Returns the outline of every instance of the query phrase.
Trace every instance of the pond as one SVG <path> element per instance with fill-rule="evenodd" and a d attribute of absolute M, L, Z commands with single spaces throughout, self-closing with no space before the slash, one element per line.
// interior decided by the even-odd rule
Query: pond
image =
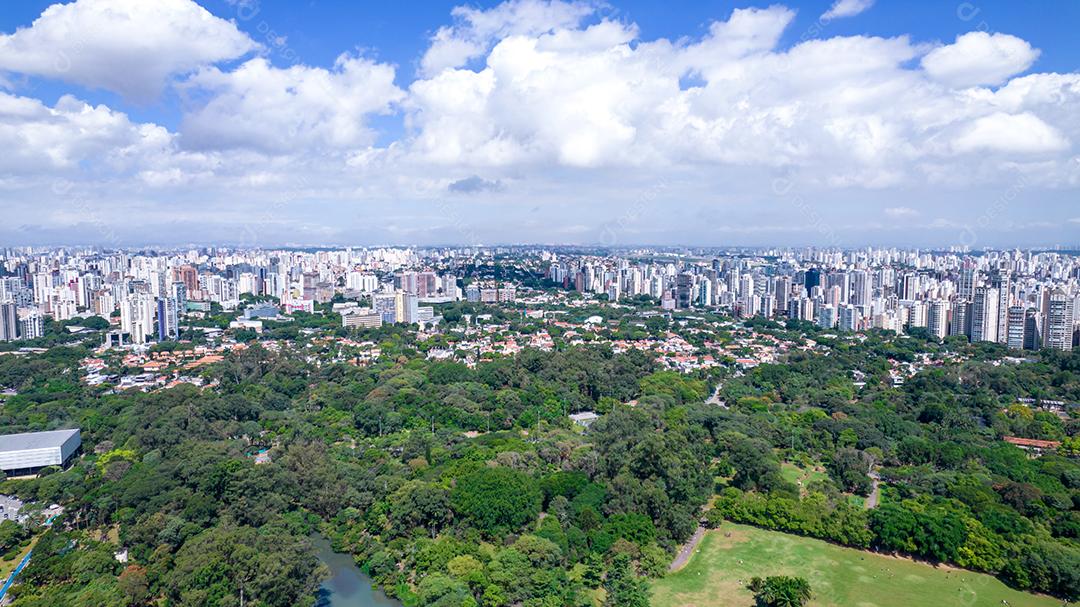
<path fill-rule="evenodd" d="M 323 536 L 317 534 L 310 537 L 320 561 L 328 567 L 330 574 L 318 590 L 316 607 L 401 607 L 401 603 L 389 598 L 374 586 L 370 578 L 357 567 L 351 555 L 335 553 L 329 541 Z"/>

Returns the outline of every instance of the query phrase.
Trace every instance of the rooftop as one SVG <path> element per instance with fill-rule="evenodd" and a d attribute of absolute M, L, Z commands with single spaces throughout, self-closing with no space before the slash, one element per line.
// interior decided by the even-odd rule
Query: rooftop
<path fill-rule="evenodd" d="M 1054 449 L 1060 446 L 1061 442 L 1055 441 L 1034 439 L 1006 436 L 1002 440 L 1020 447 L 1031 447 L 1041 449 Z"/>
<path fill-rule="evenodd" d="M 79 429 L 66 429 L 51 431 L 0 435 L 0 452 L 6 452 L 59 447 L 72 436 L 79 434 Z"/>

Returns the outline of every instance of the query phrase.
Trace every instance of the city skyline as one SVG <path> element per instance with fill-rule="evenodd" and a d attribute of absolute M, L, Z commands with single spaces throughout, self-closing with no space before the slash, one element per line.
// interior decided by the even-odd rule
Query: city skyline
<path fill-rule="evenodd" d="M 0 16 L 0 144 L 13 152 L 0 159 L 0 194 L 6 212 L 0 240 L 11 245 L 462 245 L 528 243 L 583 245 L 779 246 L 968 248 L 1069 247 L 1080 241 L 1080 212 L 1074 207 L 1080 178 L 1080 75 L 1069 25 L 1080 8 L 1065 2 L 1030 8 L 999 2 L 903 5 L 885 2 L 687 3 L 665 11 L 646 3 L 537 2 L 431 3 L 408 13 L 396 8 L 221 0 L 144 3 L 121 0 L 80 0 L 70 3 L 26 2 Z"/>

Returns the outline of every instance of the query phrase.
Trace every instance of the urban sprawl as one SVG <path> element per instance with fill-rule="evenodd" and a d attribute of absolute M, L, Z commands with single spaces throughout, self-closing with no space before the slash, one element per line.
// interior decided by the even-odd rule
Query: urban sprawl
<path fill-rule="evenodd" d="M 458 248 L 454 249 L 354 248 L 339 250 L 240 250 L 215 248 L 165 252 L 80 249 L 4 249 L 0 282 L 0 341 L 31 340 L 44 336 L 46 316 L 75 332 L 88 329 L 72 321 L 93 316 L 108 320 L 103 344 L 137 349 L 151 342 L 179 339 L 185 327 L 216 338 L 223 330 L 184 322 L 208 317 L 217 311 L 236 312 L 228 328 L 261 332 L 264 320 L 285 320 L 294 313 L 316 314 L 327 303 L 345 328 L 374 328 L 401 322 L 429 330 L 440 325 L 439 305 L 457 301 L 508 304 L 532 315 L 566 301 L 568 293 L 613 304 L 630 299 L 653 298 L 658 310 L 714 309 L 737 317 L 787 317 L 850 333 L 876 328 L 901 333 L 924 329 L 933 337 L 965 336 L 973 342 L 998 342 L 1012 349 L 1072 349 L 1076 332 L 1079 264 L 1075 256 L 1057 252 L 987 251 L 977 254 L 870 248 L 855 250 L 666 251 L 646 249 L 611 252 L 560 248 Z M 491 280 L 475 270 L 494 267 L 517 268 L 520 272 L 490 272 Z"/>

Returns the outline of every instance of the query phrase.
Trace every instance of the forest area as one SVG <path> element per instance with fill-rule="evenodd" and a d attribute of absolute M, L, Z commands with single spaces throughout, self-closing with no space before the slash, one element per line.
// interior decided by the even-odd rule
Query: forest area
<path fill-rule="evenodd" d="M 1066 451 L 1075 444 L 1076 421 L 1016 403 L 1019 397 L 1080 398 L 1080 355 L 1046 355 L 1037 362 L 1005 366 L 989 351 L 960 364 L 925 370 L 901 387 L 886 381 L 887 360 L 904 354 L 878 338 L 821 352 L 792 353 L 782 364 L 765 364 L 737 377 L 663 371 L 651 354 L 589 345 L 489 359 L 476 366 L 430 361 L 405 341 L 369 368 L 331 362 L 329 354 L 247 347 L 204 371 L 211 387 L 116 393 L 79 383 L 77 363 L 87 352 L 80 347 L 56 347 L 40 355 L 0 358 L 0 385 L 18 392 L 4 402 L 0 421 L 14 432 L 72 426 L 83 428 L 85 456 L 73 467 L 31 480 L 6 480 L 0 492 L 67 507 L 61 522 L 39 533 L 32 560 L 12 594 L 15 607 L 176 605 L 186 607 L 247 605 L 273 607 L 311 604 L 323 573 L 307 538 L 318 529 L 357 561 L 388 593 L 409 605 L 648 606 L 650 579 L 664 575 L 675 552 L 703 521 L 716 526 L 724 519 L 992 573 L 1014 587 L 1075 599 L 1080 593 L 1080 463 Z M 1005 434 L 1067 441 L 1060 452 L 1032 458 L 998 439 Z M 805 487 L 796 487 L 780 473 L 783 462 L 821 466 L 828 474 Z M 850 497 L 869 493 L 871 468 L 883 481 L 881 506 L 866 510 Z M 565 417 L 580 410 L 603 413 L 585 432 Z M 127 565 L 115 561 L 109 532 L 131 555 Z M 719 381 L 726 408 L 703 402 Z M 866 374 L 866 387 L 852 387 L 852 370 Z M 258 466 L 252 455 L 265 450 L 272 463 Z"/>

